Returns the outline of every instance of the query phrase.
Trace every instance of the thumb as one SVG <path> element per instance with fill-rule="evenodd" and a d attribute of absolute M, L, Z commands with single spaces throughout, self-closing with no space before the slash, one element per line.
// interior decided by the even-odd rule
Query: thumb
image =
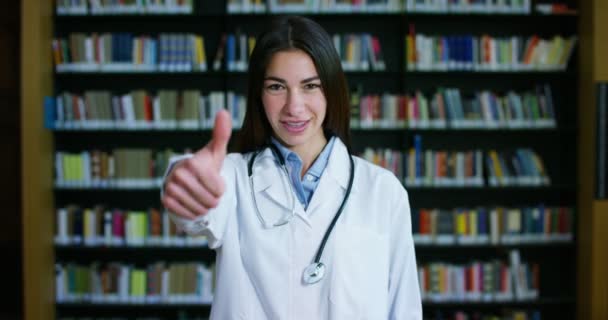
<path fill-rule="evenodd" d="M 227 147 L 231 134 L 232 128 L 231 119 L 229 113 L 225 110 L 221 110 L 216 114 L 214 126 L 212 135 L 212 139 L 209 143 L 208 146 L 215 159 L 223 160 L 226 155 Z"/>

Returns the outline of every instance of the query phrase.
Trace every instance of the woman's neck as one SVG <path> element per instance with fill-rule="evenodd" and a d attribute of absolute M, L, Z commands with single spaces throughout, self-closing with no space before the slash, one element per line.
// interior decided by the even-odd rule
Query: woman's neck
<path fill-rule="evenodd" d="M 302 179 L 304 175 L 312 165 L 324 148 L 328 142 L 324 135 L 322 139 L 316 139 L 307 144 L 294 147 L 290 149 L 298 155 L 302 161 L 302 170 L 299 175 Z"/>

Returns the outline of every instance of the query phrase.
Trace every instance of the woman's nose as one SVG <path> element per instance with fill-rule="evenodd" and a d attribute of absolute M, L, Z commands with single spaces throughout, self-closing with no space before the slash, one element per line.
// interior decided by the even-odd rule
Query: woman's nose
<path fill-rule="evenodd" d="M 287 96 L 285 108 L 288 113 L 294 115 L 296 115 L 300 113 L 305 110 L 305 100 L 303 94 L 303 93 L 296 89 L 297 90 L 290 90 Z"/>

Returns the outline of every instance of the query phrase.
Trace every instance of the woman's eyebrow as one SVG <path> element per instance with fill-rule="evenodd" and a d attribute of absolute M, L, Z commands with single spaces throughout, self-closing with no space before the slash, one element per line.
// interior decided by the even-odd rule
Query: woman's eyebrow
<path fill-rule="evenodd" d="M 268 80 L 280 82 L 285 84 L 286 82 L 285 80 L 277 77 L 272 76 L 268 76 L 264 78 L 264 81 Z"/>
<path fill-rule="evenodd" d="M 316 76 L 308 78 L 302 80 L 301 83 L 305 83 L 310 82 L 315 80 L 319 80 L 320 79 L 319 76 Z"/>
<path fill-rule="evenodd" d="M 264 81 L 268 80 L 272 81 L 276 81 L 284 84 L 288 82 L 287 81 L 283 79 L 276 77 L 272 76 L 268 76 L 264 78 Z M 318 80 L 321 78 L 318 76 L 314 76 L 312 77 L 311 77 L 301 80 L 300 83 L 307 83 L 313 81 Z"/>

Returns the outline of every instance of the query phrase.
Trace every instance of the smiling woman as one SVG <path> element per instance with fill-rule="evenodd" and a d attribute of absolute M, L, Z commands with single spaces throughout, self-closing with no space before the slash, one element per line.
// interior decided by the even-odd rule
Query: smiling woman
<path fill-rule="evenodd" d="M 279 52 L 274 55 L 267 69 L 262 97 L 262 102 L 268 119 L 277 139 L 285 146 L 297 153 L 303 161 L 302 172 L 306 172 L 315 158 L 327 143 L 322 127 L 326 115 L 327 105 L 320 80 L 317 74 L 316 69 L 310 57 L 305 53 L 299 50 L 292 50 Z"/>
<path fill-rule="evenodd" d="M 239 139 L 239 153 L 225 154 L 231 131 L 230 118 L 226 112 L 218 112 L 211 142 L 194 154 L 177 157 L 168 168 L 161 197 L 174 222 L 191 235 L 205 235 L 217 253 L 217 282 L 211 314 L 211 319 L 395 319 L 422 320 L 422 312 L 407 193 L 398 179 L 388 171 L 352 155 L 349 146 L 349 108 L 345 77 L 336 51 L 328 34 L 316 22 L 300 17 L 283 17 L 278 19 L 258 38 L 249 63 L 249 86 L 246 114 Z"/>

